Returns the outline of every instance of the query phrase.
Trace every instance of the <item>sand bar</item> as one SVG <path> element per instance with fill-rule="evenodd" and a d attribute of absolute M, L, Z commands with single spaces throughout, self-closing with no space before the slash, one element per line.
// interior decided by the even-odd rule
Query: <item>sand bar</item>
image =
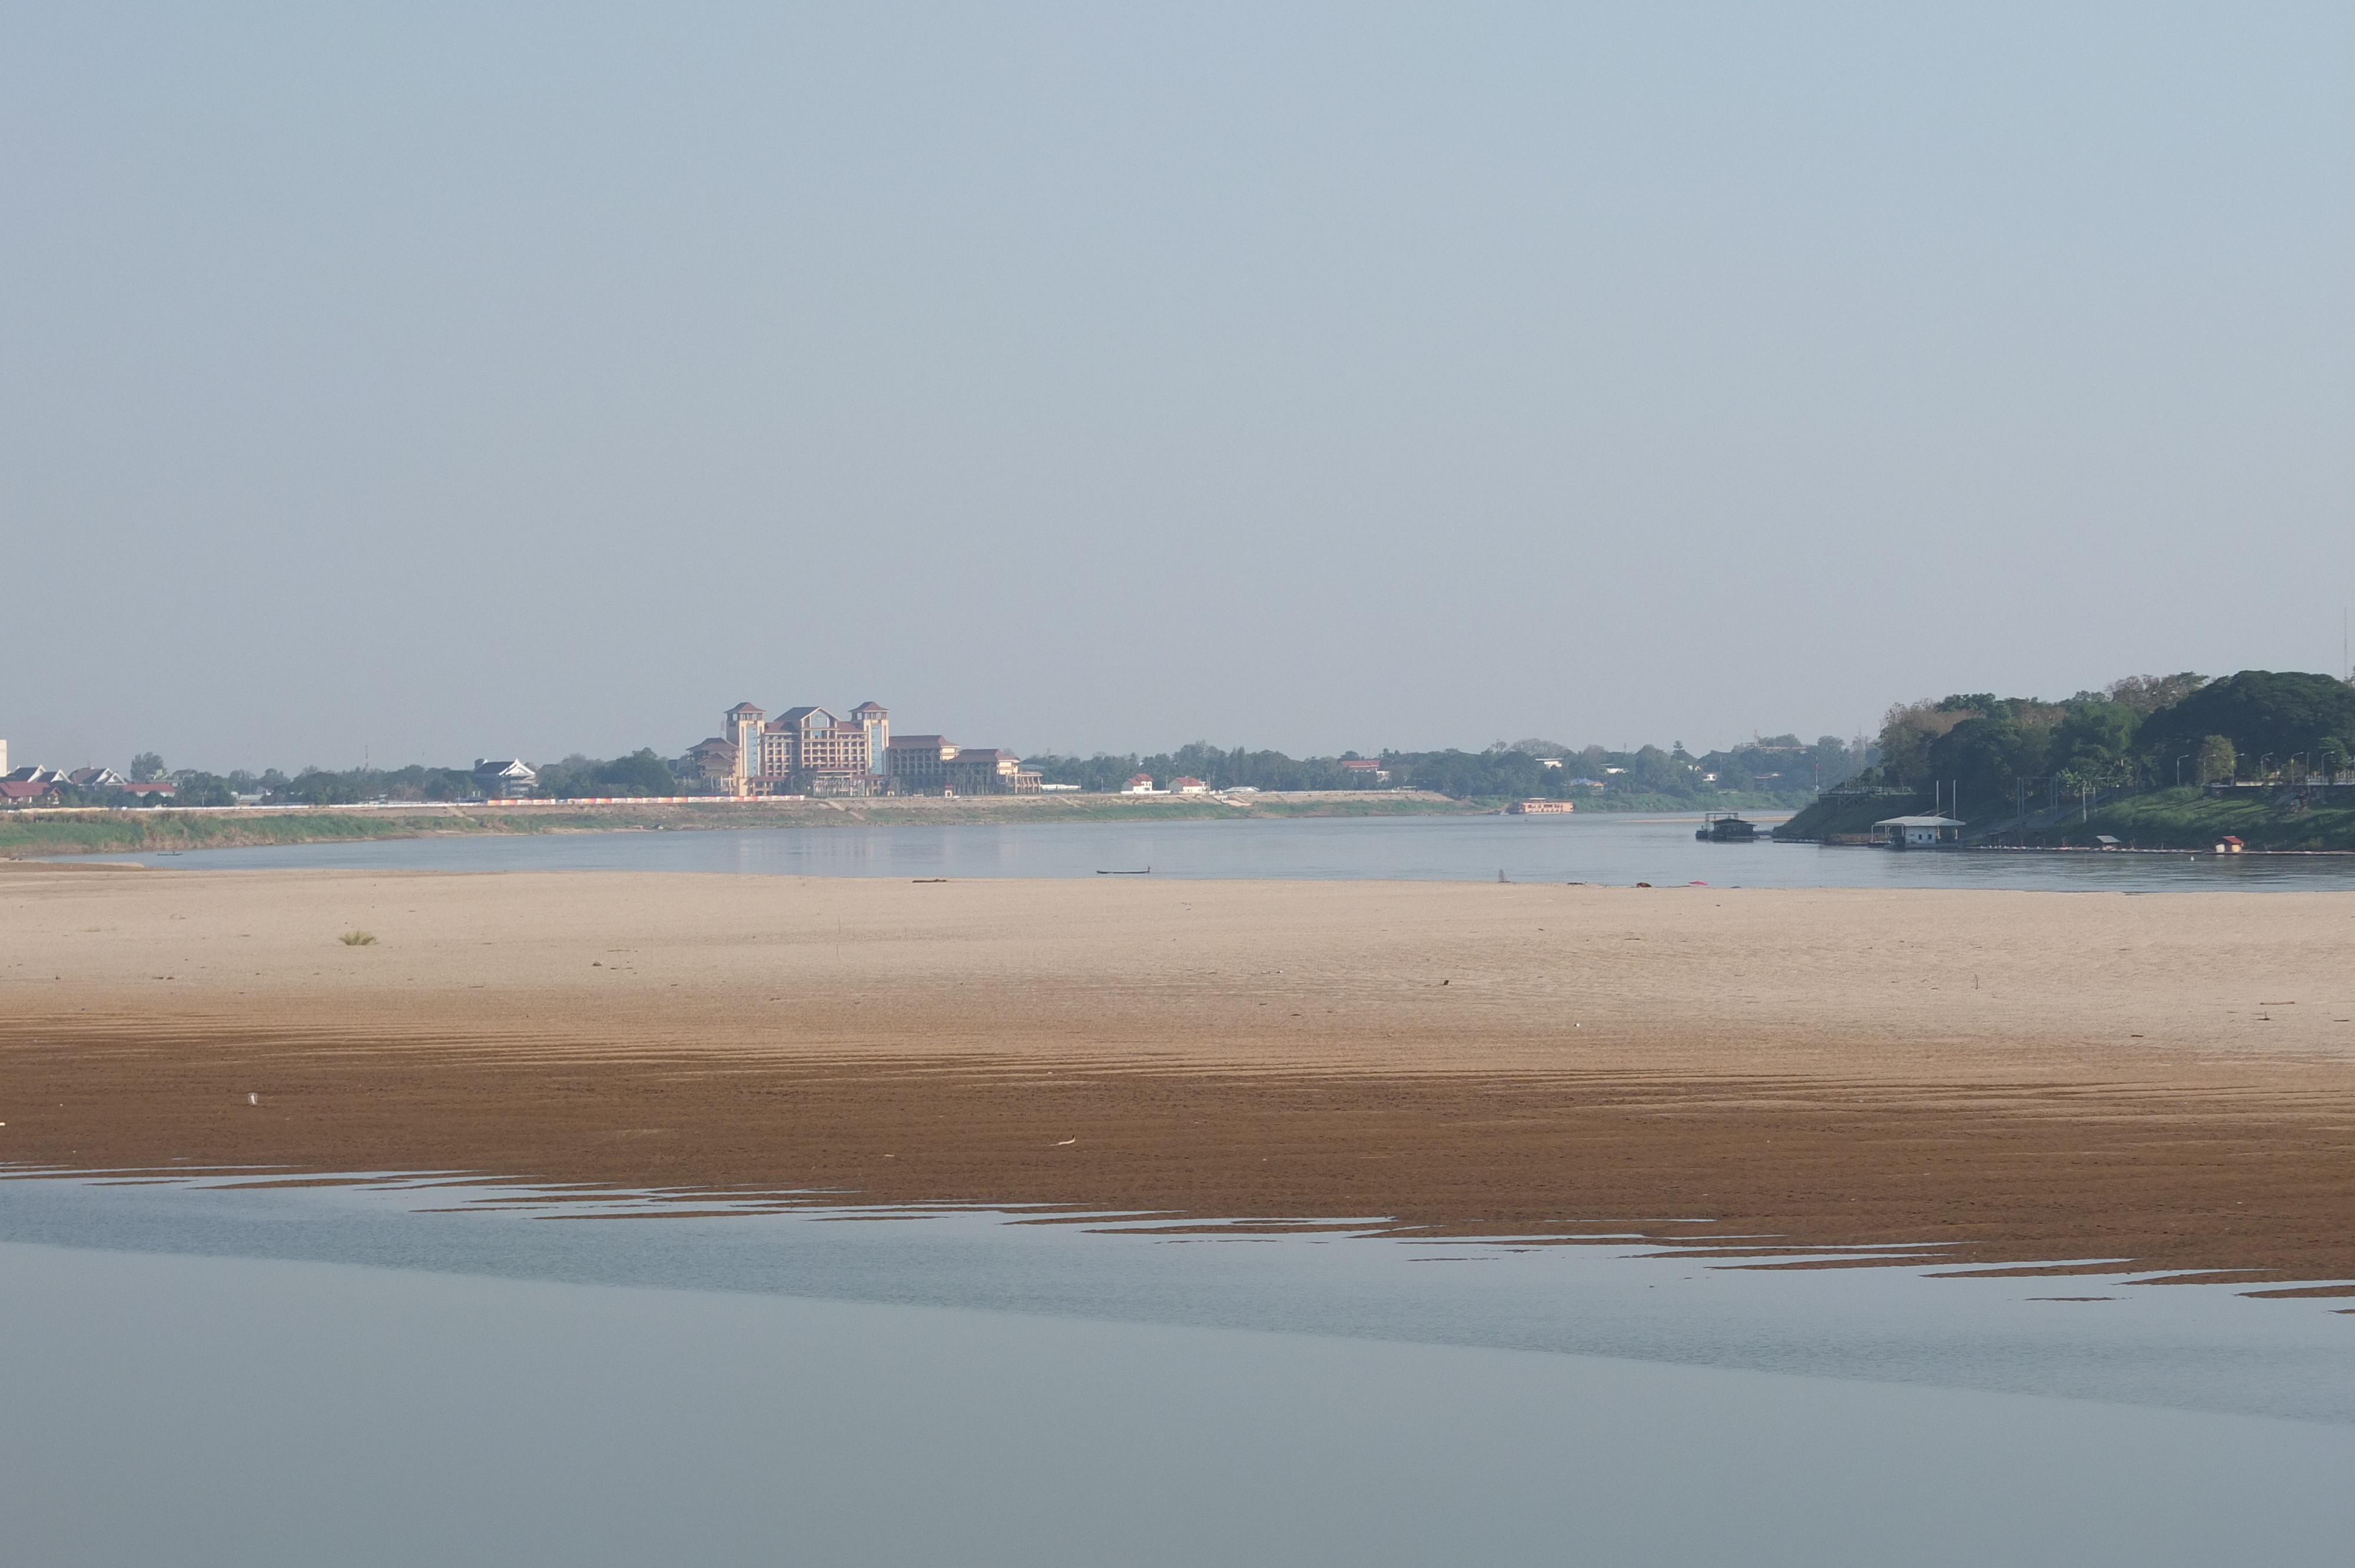
<path fill-rule="evenodd" d="M 1941 1243 L 1975 1263 L 2131 1256 L 2156 1269 L 2249 1269 L 2254 1285 L 2355 1278 L 2355 893 L 2104 894 L 1617 888 L 1417 883 L 799 879 L 764 876 L 129 871 L 14 865 L 0 885 L 0 1160 L 91 1167 L 282 1163 L 301 1171 L 444 1168 L 559 1180 L 833 1191 L 874 1202 L 1042 1202 L 1273 1218 L 1379 1215 L 1452 1232 L 1575 1234 L 1633 1229 L 1726 1247 Z"/>

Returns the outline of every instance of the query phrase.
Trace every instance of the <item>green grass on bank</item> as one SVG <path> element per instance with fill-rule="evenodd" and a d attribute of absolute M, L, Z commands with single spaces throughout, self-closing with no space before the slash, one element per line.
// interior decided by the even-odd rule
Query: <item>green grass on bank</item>
<path fill-rule="evenodd" d="M 2239 836 L 2250 849 L 2355 851 L 2355 805 L 2309 806 L 2292 800 L 2210 798 L 2197 789 L 2162 789 L 2120 800 L 2029 836 L 2030 843 L 2083 845 L 2105 833 L 2134 848 L 2209 849 L 2227 834 Z"/>
<path fill-rule="evenodd" d="M 414 836 L 421 833 L 501 831 L 448 815 L 416 817 L 323 812 L 246 817 L 216 817 L 164 810 L 139 810 L 69 817 L 33 816 L 21 813 L 0 814 L 0 857 L 16 858 L 80 853 L 135 853 L 325 842 L 349 842 Z"/>
<path fill-rule="evenodd" d="M 1774 831 L 1775 838 L 1787 841 L 1817 841 L 1870 833 L 1875 822 L 1895 816 L 1929 813 L 1933 798 L 1927 793 L 1918 796 L 1878 796 L 1859 800 L 1825 799 L 1815 801 Z"/>
<path fill-rule="evenodd" d="M 2027 835 L 2030 846 L 2091 845 L 2100 834 L 2114 837 L 2128 847 L 2206 850 L 2228 834 L 2239 836 L 2251 850 L 2355 850 L 2355 806 L 2310 806 L 2269 796 L 2264 799 L 2211 799 L 2196 788 L 2159 789 L 2117 800 Z M 1831 800 L 1817 802 L 1776 831 L 1778 839 L 1820 840 L 1870 832 L 1872 822 L 1893 816 L 1928 813 L 1934 799 L 1926 794 L 1912 799 L 1891 796 L 1849 801 Z M 2010 810 L 1973 817 L 1972 828 L 1996 828 L 1994 842 L 2009 842 Z"/>

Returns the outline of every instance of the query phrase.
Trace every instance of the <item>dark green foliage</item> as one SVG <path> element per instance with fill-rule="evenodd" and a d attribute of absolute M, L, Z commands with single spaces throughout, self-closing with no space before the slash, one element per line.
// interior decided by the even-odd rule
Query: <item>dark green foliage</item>
<path fill-rule="evenodd" d="M 2207 678 L 2190 671 L 2170 675 L 2126 677 L 2112 683 L 2102 695 L 2126 706 L 2137 715 L 2145 716 L 2179 702 L 2207 683 Z M 2094 694 L 2080 693 L 2080 698 L 2092 697 Z"/>
<path fill-rule="evenodd" d="M 2355 755 L 2355 687 L 2330 675 L 2253 671 L 2211 683 L 2194 673 L 2131 677 L 2058 703 L 1979 693 L 1891 707 L 1880 737 L 1880 764 L 1859 779 L 1859 784 L 1915 790 L 1936 799 L 1946 812 L 1977 821 L 2027 809 L 2031 801 L 2127 789 L 2157 789 L 2242 779 L 2276 779 L 2287 784 L 2345 773 Z"/>
<path fill-rule="evenodd" d="M 2269 791 L 2241 791 L 2230 798 L 2211 798 L 2195 788 L 2158 789 L 2117 800 L 2032 835 L 2030 842 L 2046 844 L 2091 845 L 2098 834 L 2107 834 L 2132 847 L 2206 851 L 2228 833 L 2242 839 L 2250 850 L 2355 850 L 2355 806 L 2331 803 L 2320 791 L 2311 802 L 2288 790 L 2286 801 Z"/>
<path fill-rule="evenodd" d="M 2261 777 L 2302 753 L 2310 758 L 2308 766 L 2319 766 L 2322 753 L 2335 749 L 2341 756 L 2355 748 L 2355 687 L 2325 674 L 2246 671 L 2207 685 L 2147 719 L 2139 745 L 2152 757 L 2195 753 L 2208 736 L 2223 736 L 2238 752 L 2245 772 Z"/>
<path fill-rule="evenodd" d="M 1858 797 L 1829 795 L 1810 803 L 1786 822 L 1773 830 L 1775 839 L 1799 842 L 1818 841 L 1838 837 L 1869 835 L 1876 822 L 1890 817 L 1911 814 L 1928 814 L 1938 802 L 1928 790 L 1916 795 L 1876 791 Z"/>
<path fill-rule="evenodd" d="M 609 763 L 598 770 L 598 782 L 607 787 L 607 794 L 639 797 L 677 795 L 679 785 L 667 766 L 650 747 L 642 749 Z"/>
<path fill-rule="evenodd" d="M 649 747 L 608 762 L 576 754 L 539 768 L 537 793 L 546 799 L 638 798 L 677 795 L 684 792 L 666 764 Z"/>
<path fill-rule="evenodd" d="M 236 790 L 228 779 L 221 777 L 195 770 L 181 770 L 172 776 L 177 789 L 171 804 L 183 807 L 218 807 L 236 804 Z"/>

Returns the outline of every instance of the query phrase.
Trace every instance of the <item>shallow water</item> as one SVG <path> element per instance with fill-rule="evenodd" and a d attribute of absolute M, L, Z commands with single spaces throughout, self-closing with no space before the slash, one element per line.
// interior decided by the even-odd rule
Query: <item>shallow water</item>
<path fill-rule="evenodd" d="M 708 1196 L 540 1189 L 442 1177 L 379 1177 L 293 1188 L 261 1173 L 172 1180 L 69 1177 L 0 1180 L 0 1241 L 403 1266 L 550 1281 L 729 1291 L 1599 1355 L 1790 1373 L 2036 1393 L 2355 1425 L 2355 1321 L 2347 1298 L 2251 1299 L 2224 1286 L 2144 1286 L 2154 1271 L 2002 1278 L 1941 1266 L 1930 1251 L 1919 1266 L 1796 1269 L 1681 1255 L 1657 1243 L 1433 1239 L 1367 1234 L 1341 1221 L 1291 1234 L 1131 1216 L 821 1206 L 780 1212 L 767 1196 L 733 1213 Z"/>
<path fill-rule="evenodd" d="M 2349 1319 L 2326 1307 L 2105 1279 L 1931 1281 L 1902 1269 L 1770 1275 L 1589 1248 L 1413 1243 L 1335 1235 L 1201 1239 L 1018 1224 L 964 1212 L 862 1224 L 803 1214 L 654 1220 L 533 1218 L 640 1207 L 627 1196 L 483 1211 L 484 1192 L 440 1185 L 218 1191 L 40 1180 L 0 1182 L 0 1504 L 11 1562 L 60 1568 L 138 1562 L 261 1568 L 309 1563 L 1343 1564 L 2161 1564 L 2330 1559 L 2355 1521 Z M 2307 1421 L 2211 1413 L 2219 1404 L 2302 1405 Z M 2109 1304 L 2034 1302 L 2046 1294 L 2119 1296 Z"/>
<path fill-rule="evenodd" d="M 12 1562 L 44 1568 L 162 1562 L 195 1567 L 602 1564 L 1167 1565 L 1692 1564 L 2160 1564 L 2328 1560 L 2355 1520 L 2343 1481 L 2355 1461 L 2355 1430 L 2286 1422 L 1586 1358 L 739 1295 L 570 1286 L 306 1263 L 114 1254 L 0 1245 L 0 1501 Z"/>
<path fill-rule="evenodd" d="M 1199 878 L 1494 880 L 1500 873 L 1514 881 L 1796 887 L 1969 887 L 2126 892 L 2213 888 L 2355 888 L 2355 858 L 1891 851 L 1800 844 L 1712 844 L 1695 841 L 1696 818 L 1585 815 L 858 826 L 454 837 L 203 851 L 130 857 L 157 866 L 242 868 L 295 866 L 382 870 L 491 871 L 619 870 L 846 876 L 1067 877 L 1149 868 L 1153 875 Z"/>

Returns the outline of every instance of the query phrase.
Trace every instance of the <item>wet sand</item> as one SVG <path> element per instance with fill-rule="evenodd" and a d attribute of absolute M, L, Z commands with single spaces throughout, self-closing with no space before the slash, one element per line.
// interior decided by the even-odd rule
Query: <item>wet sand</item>
<path fill-rule="evenodd" d="M 298 1171 L 445 1169 L 562 1181 L 828 1192 L 862 1201 L 1062 1204 L 1254 1217 L 1375 1216 L 1459 1234 L 1652 1234 L 1735 1250 L 1935 1242 L 1973 1264 L 2128 1257 L 2157 1270 L 2250 1269 L 2253 1287 L 2355 1276 L 2355 895 L 1654 889 L 1439 884 L 996 880 L 942 883 L 613 874 L 471 875 L 16 867 L 0 879 L 0 1160 L 92 1168 L 282 1163 Z"/>

